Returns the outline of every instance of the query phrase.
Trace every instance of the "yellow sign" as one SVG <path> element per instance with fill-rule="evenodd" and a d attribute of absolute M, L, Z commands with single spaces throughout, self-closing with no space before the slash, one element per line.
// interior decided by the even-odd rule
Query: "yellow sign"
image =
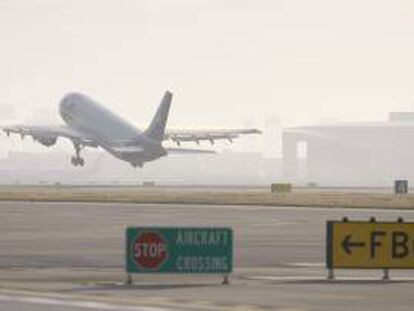
<path fill-rule="evenodd" d="M 271 185 L 271 192 L 274 193 L 287 193 L 291 192 L 292 188 L 292 184 L 288 183 L 274 183 L 272 184 Z"/>
<path fill-rule="evenodd" d="M 392 222 L 345 222 L 327 221 L 327 255 L 326 259 L 328 268 L 394 268 L 392 269 L 414 268 L 414 223 Z"/>

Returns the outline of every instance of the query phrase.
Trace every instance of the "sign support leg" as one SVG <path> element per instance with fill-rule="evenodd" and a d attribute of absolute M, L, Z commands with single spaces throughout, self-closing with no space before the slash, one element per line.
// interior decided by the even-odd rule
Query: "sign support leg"
<path fill-rule="evenodd" d="M 335 279 L 334 270 L 335 269 L 328 269 L 328 280 L 333 280 Z"/>
<path fill-rule="evenodd" d="M 223 275 L 223 278 L 222 285 L 228 285 L 230 284 L 229 277 L 228 275 Z"/>
<path fill-rule="evenodd" d="M 389 281 L 390 277 L 389 276 L 389 270 L 390 269 L 387 268 L 383 269 L 383 276 L 382 280 L 385 281 Z"/>
<path fill-rule="evenodd" d="M 132 285 L 133 284 L 132 275 L 131 274 L 127 274 L 126 286 L 127 285 Z"/>

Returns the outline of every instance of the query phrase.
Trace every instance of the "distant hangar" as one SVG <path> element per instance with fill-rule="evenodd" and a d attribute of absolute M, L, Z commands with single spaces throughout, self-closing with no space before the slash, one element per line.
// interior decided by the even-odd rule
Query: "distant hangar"
<path fill-rule="evenodd" d="M 414 112 L 390 112 L 388 121 L 380 122 L 338 123 L 295 127 L 284 129 L 282 137 L 284 177 L 293 181 L 304 181 L 327 185 L 335 185 L 354 186 L 358 185 L 375 186 L 389 186 L 391 181 L 398 178 L 414 180 Z"/>

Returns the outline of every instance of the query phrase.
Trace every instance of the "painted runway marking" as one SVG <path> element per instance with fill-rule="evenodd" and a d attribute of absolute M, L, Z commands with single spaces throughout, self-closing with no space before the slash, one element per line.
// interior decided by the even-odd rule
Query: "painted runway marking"
<path fill-rule="evenodd" d="M 238 204 L 230 205 L 210 204 L 188 203 L 184 204 L 172 203 L 144 203 L 122 202 L 92 202 L 72 201 L 74 202 L 56 201 L 55 202 L 47 201 L 9 201 L 0 201 L 0 205 L 9 204 L 15 205 L 17 202 L 21 205 L 31 206 L 38 205 L 66 205 L 64 206 L 73 205 L 80 205 L 94 208 L 111 207 L 115 205 L 118 207 L 141 207 L 148 208 L 155 207 L 178 208 L 194 208 L 192 207 L 211 209 L 215 208 L 220 209 L 228 209 L 233 210 L 236 208 L 240 210 L 246 210 L 259 211 L 260 209 L 265 210 L 277 210 L 300 211 L 305 211 L 314 212 L 338 211 L 370 213 L 374 212 L 385 213 L 395 213 L 396 211 L 410 214 L 414 213 L 414 209 L 398 208 L 377 208 L 365 207 L 361 208 L 343 207 L 328 207 L 306 206 L 283 206 L 261 205 L 236 205 Z"/>
<path fill-rule="evenodd" d="M 250 277 L 246 277 L 246 279 L 255 280 L 274 281 L 301 281 L 322 280 L 326 280 L 326 277 L 305 276 L 304 276 L 248 276 Z"/>
<path fill-rule="evenodd" d="M 384 283 L 380 277 L 363 277 L 353 276 L 349 277 L 341 276 L 333 280 L 327 280 L 327 276 L 250 276 L 245 278 L 249 280 L 276 281 L 296 281 L 301 282 L 301 281 L 305 282 L 314 281 L 318 282 L 321 281 L 329 283 L 336 282 L 342 282 L 357 281 L 366 282 L 364 281 L 372 282 L 380 284 Z M 406 277 L 394 277 L 386 282 L 388 283 L 411 282 L 414 282 L 414 278 Z"/>
<path fill-rule="evenodd" d="M 287 266 L 296 267 L 307 267 L 314 268 L 312 267 L 318 268 L 327 266 L 325 262 L 295 262 L 293 263 L 283 263 Z"/>
<path fill-rule="evenodd" d="M 84 309 L 103 310 L 135 311 L 166 311 L 169 309 L 153 307 L 131 306 L 118 305 L 106 303 L 88 301 L 84 301 L 65 299 L 50 298 L 40 297 L 22 296 L 18 295 L 8 295 L 0 294 L 0 301 L 9 302 L 14 302 L 28 304 L 33 304 L 54 306 L 75 307 Z"/>

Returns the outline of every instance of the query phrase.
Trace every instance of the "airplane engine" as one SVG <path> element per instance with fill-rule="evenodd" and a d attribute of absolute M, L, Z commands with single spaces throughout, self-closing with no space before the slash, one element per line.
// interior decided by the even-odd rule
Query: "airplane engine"
<path fill-rule="evenodd" d="M 43 145 L 49 147 L 55 144 L 56 144 L 57 138 L 58 137 L 51 137 L 33 136 L 33 138 L 36 142 L 37 141 Z"/>

